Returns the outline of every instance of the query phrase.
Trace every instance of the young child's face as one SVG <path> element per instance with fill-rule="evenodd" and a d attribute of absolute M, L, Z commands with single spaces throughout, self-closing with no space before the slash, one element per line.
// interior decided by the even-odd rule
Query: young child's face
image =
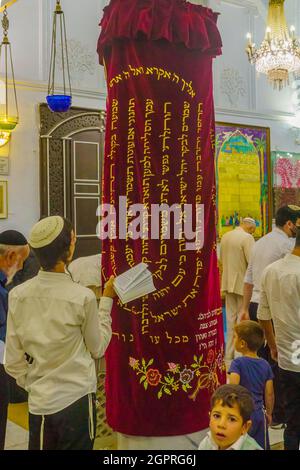
<path fill-rule="evenodd" d="M 246 434 L 251 425 L 251 420 L 244 423 L 237 403 L 233 407 L 223 406 L 219 400 L 214 406 L 210 414 L 210 429 L 213 441 L 217 444 L 220 450 L 225 450 L 237 441 L 242 435 Z"/>
<path fill-rule="evenodd" d="M 242 352 L 244 350 L 244 346 L 245 342 L 239 338 L 239 337 L 235 331 L 234 333 L 234 347 L 237 352 Z"/>

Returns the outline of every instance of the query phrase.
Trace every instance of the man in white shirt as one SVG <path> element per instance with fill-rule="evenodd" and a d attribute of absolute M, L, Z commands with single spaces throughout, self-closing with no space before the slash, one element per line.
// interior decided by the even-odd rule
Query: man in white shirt
<path fill-rule="evenodd" d="M 74 281 L 93 290 L 98 300 L 101 296 L 101 262 L 102 256 L 99 252 L 99 254 L 82 257 L 78 258 L 70 263 L 67 269 L 71 275 Z"/>
<path fill-rule="evenodd" d="M 58 216 L 52 216 L 39 221 L 31 231 L 29 241 L 41 265 L 38 275 L 13 289 L 9 295 L 9 305 L 6 346 L 4 363 L 6 371 L 16 379 L 18 384 L 28 390 L 29 416 L 29 449 L 68 450 L 89 450 L 93 447 L 96 418 L 95 400 L 96 384 L 95 359 L 102 357 L 112 337 L 110 312 L 115 294 L 112 285 L 112 278 L 105 287 L 98 311 L 96 297 L 91 290 L 74 282 L 64 269 L 74 254 L 76 239 L 69 221 Z"/>
<path fill-rule="evenodd" d="M 284 432 L 284 442 L 286 450 L 298 450 L 300 442 L 300 227 L 299 227 L 296 240 L 296 246 L 292 253 L 268 266 L 263 272 L 261 284 L 261 293 L 257 317 L 264 330 L 273 360 L 278 360 L 280 378 L 283 392 L 287 427 Z"/>
<path fill-rule="evenodd" d="M 265 268 L 272 263 L 282 258 L 294 249 L 297 225 L 300 225 L 300 207 L 291 205 L 289 206 L 284 206 L 277 211 L 275 221 L 276 227 L 269 233 L 256 242 L 253 248 L 244 281 L 244 291 L 243 302 L 241 312 L 241 319 L 249 319 L 257 321 L 257 311 L 259 302 L 261 285 L 261 277 Z M 285 422 L 285 415 L 281 397 L 281 389 L 279 381 L 279 373 L 277 365 L 271 358 L 268 347 L 259 350 L 258 355 L 266 359 L 272 367 L 274 375 L 275 404 L 273 412 L 273 424 Z"/>
<path fill-rule="evenodd" d="M 300 222 L 300 207 L 296 206 L 284 206 L 277 211 L 275 221 L 276 227 L 269 233 L 256 242 L 253 248 L 244 281 L 243 300 L 241 311 L 241 319 L 247 319 L 256 320 L 256 314 L 259 301 L 261 278 L 263 270 L 270 264 L 285 256 L 286 254 L 291 252 L 294 247 L 294 240 L 296 236 L 296 227 Z"/>
<path fill-rule="evenodd" d="M 252 234 L 255 232 L 256 226 L 255 220 L 247 217 L 243 221 L 241 225 L 233 230 L 223 235 L 220 245 L 220 259 L 222 270 L 222 276 L 221 289 L 225 294 L 227 334 L 225 357 L 226 366 L 229 367 L 231 362 L 234 357 L 234 329 L 242 303 L 243 295 L 244 278 L 252 248 L 255 242 Z"/>

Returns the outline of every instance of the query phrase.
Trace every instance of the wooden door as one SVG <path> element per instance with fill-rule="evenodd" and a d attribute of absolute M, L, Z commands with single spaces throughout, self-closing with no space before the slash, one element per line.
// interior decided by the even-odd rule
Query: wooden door
<path fill-rule="evenodd" d="M 43 103 L 40 107 L 41 130 L 40 169 L 41 217 L 52 215 L 60 215 L 68 218 L 72 221 L 77 237 L 76 251 L 73 258 L 95 254 L 101 252 L 101 244 L 96 235 L 97 218 L 96 211 L 101 199 L 101 186 L 104 140 L 105 112 L 80 108 L 72 108 L 66 113 L 53 113 Z"/>
<path fill-rule="evenodd" d="M 101 247 L 99 239 L 95 237 L 98 220 L 96 216 L 97 209 L 100 203 L 102 163 L 102 158 L 101 151 L 102 145 L 100 132 L 96 130 L 80 131 L 72 136 L 71 147 L 71 173 L 70 177 L 71 207 L 71 219 L 73 222 L 77 238 L 75 256 L 86 256 L 100 251 Z"/>

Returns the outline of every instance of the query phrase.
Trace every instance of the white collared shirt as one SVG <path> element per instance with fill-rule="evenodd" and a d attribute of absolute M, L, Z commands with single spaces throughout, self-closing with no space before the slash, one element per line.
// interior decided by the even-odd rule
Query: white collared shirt
<path fill-rule="evenodd" d="M 300 257 L 292 254 L 288 254 L 282 259 L 277 261 L 266 268 L 262 274 L 261 293 L 257 315 L 258 319 L 267 321 L 272 319 L 274 325 L 276 342 L 278 353 L 278 363 L 280 368 L 291 371 L 300 372 L 300 362 L 297 358 L 297 348 L 299 351 L 300 341 Z"/>
<path fill-rule="evenodd" d="M 253 285 L 253 291 L 251 299 L 251 302 L 259 303 L 260 290 L 262 273 L 265 268 L 272 263 L 282 258 L 293 250 L 295 242 L 295 239 L 289 237 L 284 231 L 277 227 L 275 227 L 272 231 L 263 237 L 255 243 L 252 250 L 248 267 L 245 275 L 244 282 Z"/>
<path fill-rule="evenodd" d="M 40 271 L 37 276 L 13 289 L 9 295 L 9 306 L 5 354 L 5 370 L 16 379 L 18 384 L 29 392 L 29 411 L 33 414 L 52 414 L 62 410 L 84 396 L 96 391 L 96 376 L 94 359 L 103 356 L 111 338 L 111 316 L 112 298 L 101 297 L 99 309 L 93 291 L 74 282 L 68 274 Z M 25 352 L 32 358 L 32 363 L 25 360 Z"/>
<path fill-rule="evenodd" d="M 101 263 L 102 255 L 98 254 L 94 255 L 83 257 L 78 258 L 70 263 L 68 267 L 68 270 L 72 277 L 74 281 L 79 283 L 84 286 L 97 286 L 95 287 L 101 286 Z"/>
<path fill-rule="evenodd" d="M 208 449 L 211 450 L 219 450 L 219 448 L 217 444 L 213 441 L 210 430 L 206 437 L 200 444 L 198 448 L 198 450 Z M 225 450 L 241 450 L 241 448 L 244 442 L 247 435 L 246 433 L 245 435 L 241 435 L 239 439 L 228 448 Z"/>

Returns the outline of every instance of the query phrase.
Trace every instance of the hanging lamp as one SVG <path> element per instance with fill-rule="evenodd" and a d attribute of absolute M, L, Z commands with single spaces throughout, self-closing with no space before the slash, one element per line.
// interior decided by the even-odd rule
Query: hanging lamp
<path fill-rule="evenodd" d="M 0 71 L 1 75 L 1 60 L 4 55 L 4 102 L 0 106 L 1 109 L 0 114 L 0 147 L 6 144 L 9 140 L 11 131 L 13 131 L 18 123 L 19 117 L 17 99 L 15 83 L 14 72 L 11 50 L 11 45 L 8 39 L 9 22 L 7 12 L 7 8 L 5 7 L 2 20 L 3 38 L 0 47 Z M 14 94 L 15 108 L 15 113 L 11 115 L 10 110 L 9 88 L 8 79 L 8 72 L 9 64 L 11 68 L 12 86 Z"/>
<path fill-rule="evenodd" d="M 64 112 L 68 111 L 72 103 L 71 86 L 68 55 L 66 34 L 65 17 L 61 7 L 60 0 L 57 0 L 53 18 L 52 40 L 50 64 L 47 101 L 49 109 L 54 112 Z M 61 45 L 61 62 L 63 78 L 63 94 L 55 93 L 55 78 L 56 66 L 57 36 L 60 37 Z M 68 83 L 66 83 L 66 75 L 67 79 Z"/>
<path fill-rule="evenodd" d="M 255 64 L 257 72 L 266 74 L 270 82 L 274 88 L 280 90 L 289 84 L 289 75 L 300 70 L 300 44 L 298 39 L 295 34 L 295 27 L 292 25 L 289 31 L 287 24 L 284 11 L 284 0 L 269 0 L 267 26 L 265 36 L 261 45 L 257 49 L 252 42 L 252 38 L 250 33 L 247 34 L 248 42 L 246 50 L 250 63 Z"/>

